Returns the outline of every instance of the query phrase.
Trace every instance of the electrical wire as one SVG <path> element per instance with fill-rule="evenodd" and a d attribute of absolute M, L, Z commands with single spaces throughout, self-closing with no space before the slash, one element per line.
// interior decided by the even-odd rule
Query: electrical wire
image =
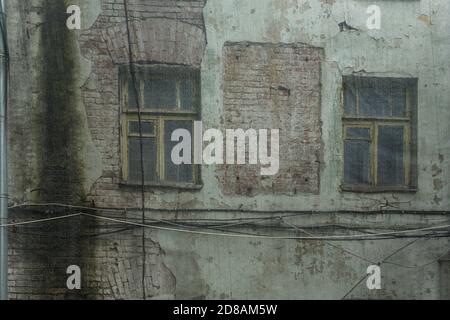
<path fill-rule="evenodd" d="M 137 88 L 137 82 L 134 63 L 133 58 L 133 52 L 132 47 L 129 20 L 129 15 L 127 1 L 123 0 L 125 15 L 126 26 L 128 46 L 129 65 L 133 86 L 135 100 L 137 106 L 138 114 L 139 145 L 140 147 L 140 158 L 141 180 L 141 189 L 142 223 L 145 224 L 145 186 L 144 163 L 143 137 L 141 108 L 139 96 L 139 92 Z M 142 229 L 142 250 L 143 252 L 142 257 L 143 261 L 142 270 L 142 280 L 143 300 L 146 300 L 147 295 L 146 294 L 145 275 L 146 277 L 146 252 L 145 229 Z"/>
<path fill-rule="evenodd" d="M 308 237 L 280 237 L 256 235 L 250 236 L 245 234 L 229 233 L 198 232 L 186 230 L 177 230 L 173 229 L 156 227 L 128 221 L 84 213 L 76 213 L 67 215 L 56 217 L 12 223 L 0 225 L 2 227 L 20 226 L 66 219 L 83 216 L 116 223 L 142 227 L 189 233 L 208 235 L 233 237 L 248 238 L 271 239 L 300 240 L 322 240 L 331 238 L 330 236 L 326 237 L 320 237 L 313 234 L 283 220 L 283 222 L 295 229 L 308 235 Z M 380 266 L 383 264 L 393 264 L 397 266 L 412 269 L 423 268 L 437 261 L 449 252 L 447 250 L 436 259 L 420 266 L 406 266 L 390 262 L 388 260 L 406 248 L 423 238 L 429 239 L 434 235 L 430 233 L 417 238 L 401 247 L 385 257 L 378 263 L 354 253 L 354 252 L 334 244 L 327 241 L 325 243 L 350 255 L 372 264 Z M 364 280 L 368 278 L 369 274 L 365 274 L 343 297 L 343 300 L 347 298 Z M 419 231 L 446 228 L 449 226 L 438 226 L 434 227 L 417 229 L 414 231 Z"/>
<path fill-rule="evenodd" d="M 178 212 L 201 213 L 219 212 L 220 213 L 238 213 L 261 214 L 289 214 L 304 215 L 327 214 L 358 214 L 363 213 L 366 215 L 384 214 L 384 213 L 404 215 L 409 214 L 450 215 L 450 211 L 442 210 L 436 211 L 430 210 L 426 211 L 410 210 L 341 210 L 323 210 L 319 211 L 311 210 L 259 210 L 236 208 L 175 208 L 151 208 L 147 207 L 144 209 L 148 212 Z M 23 203 L 9 207 L 9 209 L 17 209 L 29 207 L 53 207 L 69 208 L 79 210 L 108 211 L 112 212 L 135 211 L 143 209 L 141 208 L 126 207 L 118 208 L 88 207 L 71 205 L 60 203 Z"/>
<path fill-rule="evenodd" d="M 349 250 L 341 247 L 332 243 L 328 241 L 325 241 L 326 244 L 337 249 L 342 251 L 354 257 L 356 257 L 366 262 L 372 263 L 373 264 L 374 262 Z M 283 220 L 282 220 L 285 224 L 290 226 L 299 231 L 304 233 L 309 236 L 315 236 L 315 235 L 309 232 L 305 231 L 305 230 L 287 222 Z"/>
<path fill-rule="evenodd" d="M 119 219 L 103 216 L 80 212 L 73 214 L 56 217 L 47 218 L 15 223 L 1 224 L 0 227 L 9 227 L 46 222 L 54 220 L 58 220 L 70 218 L 77 216 L 83 216 L 116 223 L 126 225 L 147 228 L 157 230 L 203 235 L 230 237 L 254 238 L 280 240 L 347 240 L 351 239 L 358 240 L 365 240 L 384 239 L 381 237 L 390 236 L 395 236 L 428 231 L 435 231 L 447 229 L 450 229 L 450 225 L 444 225 L 398 231 L 386 232 L 369 234 L 347 235 L 328 235 L 303 237 L 293 236 L 275 236 L 252 234 L 239 234 L 230 232 L 226 233 L 222 233 L 172 228 L 158 226 Z M 434 236 L 429 234 L 426 235 L 416 234 L 410 236 L 420 238 Z M 441 236 L 448 237 L 448 233 Z"/>
<path fill-rule="evenodd" d="M 177 219 L 157 219 L 155 218 L 145 219 L 152 223 L 174 226 L 180 228 L 211 229 L 224 228 L 228 228 L 240 226 L 253 226 L 261 228 L 281 229 L 285 227 L 269 225 L 268 222 L 282 219 L 283 218 L 311 215 L 310 212 L 298 211 L 300 212 L 283 213 L 260 217 L 251 217 L 231 219 L 187 219 L 183 220 Z M 39 208 L 47 208 L 46 212 L 49 211 L 47 207 L 52 207 L 74 209 L 89 213 L 95 212 L 104 213 L 108 212 L 116 214 L 126 214 L 132 211 L 128 208 L 101 208 L 77 206 L 58 203 L 29 203 L 12 206 L 10 210 L 18 209 Z M 389 229 L 384 227 L 375 228 L 374 226 L 360 227 L 348 226 L 335 223 L 331 224 L 315 225 L 301 226 L 305 229 L 321 228 L 319 229 L 332 228 L 338 228 L 349 231 L 356 231 L 370 235 L 376 234 L 373 232 L 364 229 L 370 228 L 371 230 L 378 229 Z M 228 212 L 228 209 L 219 209 L 218 211 Z M 410 237 L 396 235 L 395 238 L 404 237 Z M 135 218 L 130 217 L 126 220 L 134 220 Z M 197 210 L 195 209 L 183 209 L 186 210 Z M 169 211 L 172 209 L 162 209 Z M 211 212 L 211 209 L 205 209 Z M 268 223 L 262 224 L 264 222 Z"/>
<path fill-rule="evenodd" d="M 393 252 L 384 258 L 378 263 L 376 265 L 380 266 L 385 263 L 392 257 L 408 247 L 420 240 L 420 238 L 416 239 L 412 240 L 414 241 L 409 242 Z M 369 277 L 369 274 L 365 274 L 364 277 L 357 282 L 342 298 L 342 300 L 344 300 L 360 285 L 363 281 Z"/>
<path fill-rule="evenodd" d="M 21 226 L 39 223 L 43 223 L 53 221 L 67 219 L 84 215 L 81 213 L 75 213 L 77 214 L 72 214 L 61 216 L 49 218 L 39 219 L 22 222 L 10 223 L 4 224 L 0 224 L 0 228 L 11 227 Z"/>
<path fill-rule="evenodd" d="M 232 223 L 226 224 L 223 220 L 219 220 L 220 223 L 214 223 L 213 225 L 206 223 L 184 223 L 182 222 L 174 223 L 171 222 L 167 224 L 179 226 L 181 228 L 193 228 L 203 230 L 207 229 L 212 230 L 216 230 L 220 228 L 230 228 L 234 226 L 248 227 L 269 228 L 271 231 L 276 230 L 286 231 L 291 229 L 285 228 L 281 226 L 267 225 L 261 225 L 262 222 L 275 220 L 280 221 L 281 219 L 295 216 L 297 215 L 287 215 L 283 216 L 268 217 L 258 218 L 250 218 L 250 221 L 246 221 L 245 219 L 232 219 L 228 221 L 240 221 L 237 223 Z M 332 227 L 336 228 L 335 223 L 330 225 L 314 225 L 302 226 L 303 229 L 323 229 Z M 360 231 L 357 229 L 353 229 L 348 227 L 342 226 L 337 226 L 337 227 L 345 230 L 356 231 Z M 126 229 L 110 232 L 113 233 L 118 233 L 127 231 L 131 228 L 127 228 Z M 127 221 L 135 221 L 138 219 L 132 218 L 127 218 Z M 375 234 L 372 232 L 364 232 L 369 236 Z M 106 233 L 97 233 L 95 234 L 102 235 Z M 135 226 L 131 227 L 134 228 L 138 228 Z M 90 209 L 89 212 L 93 212 Z M 146 223 L 149 225 L 152 223 Z M 354 240 L 359 240 L 355 238 Z"/>
<path fill-rule="evenodd" d="M 447 249 L 435 259 L 432 260 L 424 264 L 417 266 L 409 266 L 391 262 L 390 264 L 407 269 L 422 269 L 430 265 L 435 263 L 448 254 L 450 251 L 449 249 Z"/>
<path fill-rule="evenodd" d="M 0 227 L 10 227 L 25 226 L 39 223 L 43 223 L 72 218 L 87 215 L 83 213 L 76 213 L 67 215 L 49 218 L 39 219 L 21 222 L 12 223 L 0 225 Z M 409 269 L 414 269 L 423 268 L 429 266 L 448 254 L 449 250 L 447 249 L 435 259 L 421 265 L 409 266 L 388 261 L 388 259 L 404 248 L 403 246 L 402 248 L 398 250 L 384 259 L 383 263 Z M 325 242 L 325 243 L 350 255 L 369 263 L 376 264 L 375 262 L 359 255 L 347 249 L 343 248 L 328 241 Z M 93 237 L 114 234 L 120 232 L 128 231 L 137 226 L 133 226 L 131 227 L 123 228 L 119 230 L 105 232 L 100 234 L 88 235 L 83 237 Z M 318 236 L 316 236 L 300 227 L 296 226 L 285 221 L 282 221 L 287 225 L 310 236 L 311 238 L 321 240 Z M 15 231 L 16 234 L 53 237 L 55 236 L 53 235 L 32 233 L 20 232 Z M 432 238 L 433 234 L 428 234 L 414 240 L 411 244 L 421 238 Z M 246 236 L 246 233 L 239 233 L 238 235 Z M 287 237 L 284 239 L 294 239 L 291 237 Z M 123 225 L 122 221 L 119 225 Z M 446 236 L 450 236 L 448 233 Z M 266 238 L 270 236 L 265 236 Z"/>
<path fill-rule="evenodd" d="M 450 225 L 436 226 L 411 230 L 397 231 L 393 232 L 375 233 L 372 235 L 338 235 L 306 237 L 298 237 L 294 236 L 288 237 L 284 236 L 252 235 L 245 235 L 233 233 L 221 233 L 202 231 L 189 230 L 172 228 L 156 226 L 133 222 L 107 217 L 85 213 L 82 213 L 83 216 L 86 216 L 101 220 L 131 225 L 158 230 L 168 231 L 201 235 L 229 237 L 237 237 L 282 240 L 339 240 L 356 238 L 359 239 L 363 239 L 376 236 L 377 237 L 390 235 L 405 234 L 416 232 L 432 231 L 435 230 L 450 229 Z M 423 236 L 424 235 L 420 235 L 419 238 Z"/>

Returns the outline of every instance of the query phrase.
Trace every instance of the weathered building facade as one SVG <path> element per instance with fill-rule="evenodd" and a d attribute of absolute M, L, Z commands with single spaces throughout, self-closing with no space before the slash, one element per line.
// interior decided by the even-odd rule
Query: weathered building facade
<path fill-rule="evenodd" d="M 367 29 L 367 1 L 295 0 L 72 0 L 7 1 L 11 72 L 9 108 L 10 182 L 11 220 L 18 221 L 74 216 L 10 229 L 10 298 L 137 299 L 147 298 L 214 299 L 341 299 L 366 274 L 368 266 L 381 263 L 382 289 L 370 290 L 362 282 L 347 298 L 405 298 L 426 299 L 449 298 L 448 255 L 449 241 L 441 229 L 433 229 L 412 238 L 408 230 L 449 225 L 450 196 L 450 59 L 450 4 L 447 0 L 373 1 L 381 10 L 381 29 Z M 205 129 L 280 129 L 280 168 L 275 176 L 261 176 L 257 165 L 211 165 L 176 167 L 169 162 L 170 128 L 191 128 L 194 120 L 201 120 Z M 71 265 L 81 266 L 82 290 L 68 290 L 66 268 Z M 77 4 L 81 10 L 81 30 L 71 30 L 66 26 L 68 6 Z M 141 184 L 140 149 L 144 150 L 144 189 Z M 370 232 L 385 233 L 386 237 L 370 236 Z M 146 213 L 142 220 L 142 197 Z M 149 225 L 143 231 L 137 223 Z"/>

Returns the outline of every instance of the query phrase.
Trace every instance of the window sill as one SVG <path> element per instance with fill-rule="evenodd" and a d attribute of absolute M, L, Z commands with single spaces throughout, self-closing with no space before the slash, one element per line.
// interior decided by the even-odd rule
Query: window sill
<path fill-rule="evenodd" d="M 203 188 L 203 184 L 186 183 L 164 182 L 155 182 L 153 183 L 145 183 L 144 188 L 147 190 L 151 190 L 156 188 L 167 189 L 174 189 L 192 191 L 198 191 L 202 189 Z M 122 188 L 132 188 L 134 189 L 141 188 L 141 184 L 140 183 L 132 182 L 122 182 L 118 185 Z"/>
<path fill-rule="evenodd" d="M 404 186 L 402 187 L 375 187 L 371 186 L 355 185 L 341 185 L 341 190 L 344 192 L 365 193 L 390 193 L 394 192 L 403 193 L 413 193 L 417 192 L 417 188 Z"/>

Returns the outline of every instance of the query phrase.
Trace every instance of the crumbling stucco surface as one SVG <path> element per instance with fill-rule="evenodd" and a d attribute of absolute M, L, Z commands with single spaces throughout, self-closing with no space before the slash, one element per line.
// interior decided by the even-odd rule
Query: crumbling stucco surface
<path fill-rule="evenodd" d="M 379 1 L 382 12 L 382 30 L 367 30 L 367 1 L 350 0 L 344 5 L 339 1 L 281 0 L 133 1 L 131 2 L 132 32 L 138 60 L 201 66 L 202 100 L 202 119 L 205 128 L 224 128 L 229 117 L 224 96 L 227 57 L 224 53 L 225 43 L 261 43 L 274 47 L 286 45 L 320 48 L 320 102 L 312 119 L 317 124 L 319 164 L 312 187 L 292 192 L 229 193 L 220 172 L 215 166 L 202 167 L 203 190 L 187 191 L 152 188 L 145 192 L 146 207 L 175 210 L 149 212 L 146 219 L 229 219 L 278 217 L 270 211 L 291 210 L 311 211 L 311 214 L 290 217 L 289 222 L 301 226 L 332 224 L 374 229 L 427 227 L 431 224 L 448 224 L 448 215 L 435 212 L 450 210 L 450 133 L 449 58 L 450 3 L 445 0 L 399 1 Z M 82 30 L 76 31 L 49 28 L 53 23 L 44 18 L 67 2 L 62 1 L 8 1 L 11 60 L 11 87 L 9 117 L 11 202 L 51 201 L 53 192 L 42 192 L 46 185 L 58 186 L 75 181 L 75 188 L 69 188 L 64 202 L 81 202 L 99 207 L 119 208 L 140 206 L 140 189 L 121 187 L 118 64 L 126 62 L 123 4 L 117 0 L 79 1 L 83 11 Z M 284 299 L 312 298 L 339 299 L 365 274 L 368 263 L 319 241 L 267 240 L 216 237 L 163 231 L 147 231 L 148 293 L 151 298 L 183 298 Z M 41 236 L 25 235 L 22 229 L 11 235 L 12 272 L 10 278 L 13 298 L 46 298 L 50 287 L 50 297 L 140 299 L 141 295 L 140 278 L 135 278 L 142 266 L 141 230 L 133 230 L 123 233 L 110 233 L 107 225 L 83 219 L 72 226 L 67 222 L 34 230 Z M 343 173 L 342 117 L 340 101 L 342 75 L 360 74 L 418 78 L 418 191 L 414 193 L 357 194 L 339 191 Z M 403 268 L 393 264 L 383 265 L 383 290 L 371 291 L 362 286 L 353 292 L 353 298 L 402 298 L 431 299 L 440 297 L 439 264 L 435 260 L 448 250 L 449 239 L 421 239 L 391 260 L 406 266 L 418 266 L 432 262 L 423 268 Z M 376 263 L 411 240 L 397 239 L 382 241 L 349 241 L 335 243 Z M 85 267 L 84 291 L 71 295 L 64 288 L 63 266 L 69 263 Z M 41 169 L 53 162 L 61 166 L 61 170 L 50 169 L 52 175 L 62 171 L 62 178 L 53 180 Z M 139 219 L 139 212 L 131 210 L 116 215 L 122 219 Z M 386 209 L 416 211 L 420 213 L 368 213 Z M 50 284 L 32 278 L 44 272 L 52 275 Z M 44 217 L 61 211 L 32 212 L 28 217 Z M 340 30 L 339 23 L 344 21 L 357 30 Z M 271 235 L 287 235 L 275 230 L 276 222 L 269 228 Z M 53 256 L 50 244 L 62 240 Z M 239 229 L 245 232 L 269 232 L 263 227 L 254 230 Z M 27 212 L 18 212 L 12 218 L 23 219 Z M 76 237 L 60 239 L 65 230 Z M 268 213 L 245 213 L 245 210 L 264 210 Z M 66 86 L 68 95 L 62 95 L 59 86 Z M 218 210 L 196 212 L 185 208 Z M 175 50 L 183 42 L 187 50 Z M 362 211 L 358 213 L 343 213 L 339 211 Z M 281 110 L 272 110 L 274 118 Z M 54 109 L 55 115 L 45 116 Z"/>
<path fill-rule="evenodd" d="M 391 202 L 400 209 L 429 210 L 449 209 L 450 172 L 445 170 L 439 173 L 441 180 L 446 182 L 442 188 L 437 190 L 433 185 L 434 175 L 433 165 L 448 169 L 449 128 L 446 123 L 450 115 L 449 107 L 450 97 L 445 93 L 448 89 L 449 62 L 447 58 L 450 49 L 445 40 L 445 31 L 449 24 L 446 18 L 450 9 L 446 1 L 389 1 L 378 4 L 381 8 L 382 26 L 380 30 L 367 30 L 367 2 L 354 0 L 345 5 L 335 1 L 297 1 L 283 0 L 217 1 L 211 0 L 205 6 L 205 17 L 208 45 L 203 65 L 203 81 L 204 85 L 203 104 L 204 116 L 211 122 L 210 127 L 218 126 L 220 118 L 213 114 L 223 114 L 223 77 L 225 58 L 222 53 L 225 42 L 290 43 L 303 43 L 322 48 L 325 52 L 325 58 L 322 62 L 321 97 L 322 138 L 324 142 L 324 161 L 321 174 L 320 192 L 317 196 L 300 193 L 294 197 L 274 195 L 239 199 L 247 207 L 261 207 L 269 203 L 287 209 L 302 209 L 325 210 L 380 209 L 380 203 Z M 419 137 L 418 147 L 419 163 L 419 189 L 417 193 L 407 194 L 383 194 L 365 195 L 340 192 L 343 172 L 342 116 L 340 102 L 341 78 L 354 73 L 381 76 L 417 77 L 419 81 L 418 105 Z M 211 198 L 220 199 L 220 194 L 213 193 L 215 182 L 207 170 L 208 188 Z M 361 31 L 340 31 L 338 24 L 343 21 Z M 432 17 L 433 25 L 425 24 L 418 18 L 424 14 Z M 442 198 L 442 202 L 435 202 L 435 196 Z"/>

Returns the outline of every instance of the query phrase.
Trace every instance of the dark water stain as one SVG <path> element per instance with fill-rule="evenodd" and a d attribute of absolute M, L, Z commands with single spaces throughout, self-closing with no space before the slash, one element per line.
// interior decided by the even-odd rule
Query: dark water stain
<path fill-rule="evenodd" d="M 10 250 L 9 264 L 14 276 L 15 284 L 11 284 L 10 291 L 17 299 L 66 299 L 70 300 L 91 299 L 101 297 L 100 285 L 97 275 L 97 265 L 98 259 L 95 259 L 96 243 L 87 235 L 96 229 L 96 225 L 88 224 L 87 218 L 75 217 L 75 218 L 13 229 L 9 232 Z M 81 270 L 81 290 L 69 290 L 66 285 L 68 277 L 67 268 L 72 265 L 78 265 Z M 13 218 L 22 220 L 50 218 L 56 213 L 20 210 L 13 212 Z M 58 215 L 63 214 L 59 211 Z"/>
<path fill-rule="evenodd" d="M 66 27 L 67 14 L 66 9 L 68 5 L 65 0 L 43 0 L 41 13 L 43 22 L 40 28 L 40 43 L 36 59 L 37 75 L 35 82 L 35 103 L 33 132 L 36 134 L 37 174 L 36 180 L 38 184 L 36 201 L 49 203 L 82 204 L 86 195 L 83 186 L 85 165 L 82 159 L 86 149 L 83 140 L 83 124 L 80 83 L 80 59 L 76 33 Z M 89 219 L 79 217 L 51 223 L 38 225 L 26 233 L 11 234 L 12 246 L 19 246 L 22 250 L 18 259 L 19 264 L 11 266 L 20 270 L 24 280 L 28 282 L 35 278 L 32 288 L 34 298 L 65 299 L 84 299 L 97 296 L 99 288 L 94 287 L 97 265 L 95 259 L 96 245 L 85 233 L 97 230 L 97 223 Z M 82 276 L 82 291 L 69 291 L 66 286 L 67 275 L 66 270 L 71 265 L 81 266 Z M 67 210 L 52 211 L 50 208 L 42 212 L 21 212 L 39 218 L 74 213 Z M 31 269 L 26 266 L 36 266 Z"/>
<path fill-rule="evenodd" d="M 45 0 L 44 5 L 43 18 L 44 22 L 41 28 L 41 39 L 38 57 L 40 75 L 37 82 L 40 89 L 38 115 L 38 129 L 40 141 L 38 148 L 39 178 L 39 186 L 40 200 L 45 201 L 79 203 L 84 201 L 85 196 L 83 188 L 84 175 L 81 154 L 83 150 L 82 131 L 82 118 L 80 112 L 77 108 L 81 100 L 78 84 L 80 73 L 80 60 L 78 52 L 75 32 L 67 29 L 66 24 L 67 17 L 65 0 Z"/>

